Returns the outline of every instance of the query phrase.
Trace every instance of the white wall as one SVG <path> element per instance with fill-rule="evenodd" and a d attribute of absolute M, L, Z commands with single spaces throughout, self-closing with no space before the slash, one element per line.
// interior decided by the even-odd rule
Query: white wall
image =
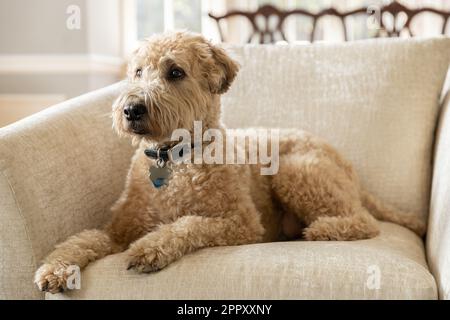
<path fill-rule="evenodd" d="M 27 107 L 26 102 L 32 100 L 28 97 L 35 97 L 37 101 L 42 101 L 41 108 L 48 107 L 48 96 L 70 98 L 118 81 L 123 73 L 121 30 L 121 8 L 123 0 L 0 0 L 0 95 L 13 98 L 20 102 L 16 106 L 6 107 L 11 99 L 4 100 L 0 112 L 0 124 L 2 119 L 13 119 L 38 109 L 40 105 L 35 103 Z M 80 28 L 70 30 L 66 23 L 70 15 L 66 9 L 75 4 L 80 10 Z"/>
<path fill-rule="evenodd" d="M 117 80 L 121 71 L 120 10 L 120 0 L 0 0 L 0 93 L 27 93 L 40 91 L 46 94 L 57 91 L 69 97 L 83 93 Z M 71 30 L 65 25 L 69 16 L 67 9 L 71 4 L 80 7 L 81 28 Z M 99 68 L 97 64 L 109 65 L 109 68 Z M 98 82 L 95 77 L 101 78 Z M 27 66 L 24 71 L 23 65 Z"/>
<path fill-rule="evenodd" d="M 85 18 L 81 20 L 82 24 L 80 30 L 68 30 L 66 27 L 66 8 L 72 4 L 79 6 L 82 12 L 86 12 L 86 0 L 1 0 L 0 5 L 0 54 L 14 54 L 18 53 L 25 54 L 42 54 L 85 53 L 87 49 L 86 36 L 86 23 Z"/>

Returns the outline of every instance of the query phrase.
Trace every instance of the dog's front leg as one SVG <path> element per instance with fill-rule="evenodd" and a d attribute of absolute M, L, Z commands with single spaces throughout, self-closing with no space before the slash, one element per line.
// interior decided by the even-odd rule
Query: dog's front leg
<path fill-rule="evenodd" d="M 101 258 L 112 253 L 122 251 L 124 248 L 115 243 L 111 238 L 108 232 L 104 230 L 93 229 L 83 231 L 69 238 L 64 242 L 56 246 L 55 250 L 44 259 L 43 263 L 36 272 L 34 281 L 40 290 L 53 293 L 60 292 L 68 289 L 67 280 L 72 273 L 70 266 L 75 266 L 82 269 L 90 262 Z"/>
<path fill-rule="evenodd" d="M 201 248 L 213 246 L 234 245 L 258 242 L 262 240 L 264 229 L 257 218 L 253 219 L 243 219 L 238 215 L 228 217 L 222 217 L 184 216 L 172 223 L 160 226 L 157 230 L 149 233 L 132 244 L 128 250 L 129 256 L 129 260 L 128 269 L 133 268 L 140 272 L 150 272 L 159 270 L 186 254 Z"/>

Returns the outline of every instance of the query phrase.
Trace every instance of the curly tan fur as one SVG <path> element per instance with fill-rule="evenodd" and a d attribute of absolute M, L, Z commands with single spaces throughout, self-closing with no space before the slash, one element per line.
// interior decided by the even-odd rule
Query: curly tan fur
<path fill-rule="evenodd" d="M 42 291 L 57 292 L 66 289 L 67 266 L 75 264 L 82 268 L 90 262 L 110 254 L 128 250 L 129 267 L 141 272 L 151 272 L 161 269 L 186 254 L 204 247 L 245 244 L 266 241 L 284 240 L 303 237 L 307 240 L 354 240 L 372 238 L 380 232 L 376 218 L 401 224 L 422 235 L 425 226 L 412 215 L 405 214 L 385 205 L 361 188 L 352 166 L 329 145 L 320 139 L 300 130 L 283 131 L 280 141 L 280 171 L 273 176 L 260 176 L 259 165 L 182 164 L 175 166 L 170 183 L 161 189 L 155 189 L 149 184 L 147 172 L 153 161 L 144 155 L 144 149 L 152 145 L 166 142 L 175 128 L 186 128 L 193 134 L 193 121 L 202 120 L 204 130 L 215 127 L 225 134 L 226 130 L 220 122 L 220 94 L 227 91 L 238 71 L 238 64 L 229 57 L 223 49 L 212 45 L 199 35 L 179 32 L 146 39 L 133 56 L 128 68 L 129 85 L 113 105 L 113 125 L 119 135 L 128 136 L 140 144 L 133 158 L 123 193 L 112 209 L 112 220 L 101 230 L 86 230 L 56 247 L 36 273 L 35 282 Z M 124 118 L 124 108 L 131 103 L 145 104 L 146 112 L 141 121 L 131 122 Z M 175 67 L 183 69 L 186 76 L 175 81 L 167 79 L 167 73 Z"/>

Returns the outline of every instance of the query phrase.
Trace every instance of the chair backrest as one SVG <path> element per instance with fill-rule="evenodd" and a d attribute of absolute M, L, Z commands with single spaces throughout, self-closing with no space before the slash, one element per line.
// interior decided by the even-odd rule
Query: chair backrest
<path fill-rule="evenodd" d="M 315 13 L 303 9 L 283 10 L 270 5 L 265 5 L 260 7 L 255 11 L 245 11 L 233 10 L 219 17 L 209 12 L 209 16 L 217 22 L 219 33 L 222 41 L 228 41 L 220 22 L 236 16 L 244 17 L 249 21 L 252 28 L 251 33 L 247 40 L 247 44 L 253 42 L 258 38 L 260 43 L 274 43 L 278 40 L 287 40 L 285 32 L 285 22 L 288 17 L 297 16 L 309 17 L 312 21 L 312 27 L 309 33 L 309 39 L 312 43 L 316 38 L 317 22 L 325 16 L 333 16 L 338 18 L 341 23 L 345 41 L 348 41 L 348 36 L 346 20 L 347 17 L 359 15 L 363 14 L 375 19 L 376 29 L 375 37 L 397 37 L 406 32 L 410 36 L 415 36 L 411 30 L 411 22 L 422 13 L 426 12 L 436 14 L 442 18 L 442 23 L 441 34 L 445 34 L 446 29 L 450 19 L 450 11 L 437 10 L 433 8 L 425 7 L 414 9 L 409 8 L 393 0 L 390 4 L 380 7 L 370 6 L 348 11 L 342 12 L 334 8 L 328 8 Z M 399 26 L 401 19 L 405 20 Z"/>
<path fill-rule="evenodd" d="M 450 39 L 442 37 L 434 39 L 411 38 L 407 39 L 390 38 L 342 43 L 307 45 L 248 45 L 232 47 L 235 55 L 242 67 L 229 91 L 222 98 L 222 120 L 228 128 L 244 128 L 255 127 L 304 129 L 326 139 L 354 164 L 364 186 L 383 200 L 406 211 L 416 212 L 425 219 L 428 211 L 429 182 L 431 175 L 431 152 L 439 109 L 439 98 L 450 61 Z"/>

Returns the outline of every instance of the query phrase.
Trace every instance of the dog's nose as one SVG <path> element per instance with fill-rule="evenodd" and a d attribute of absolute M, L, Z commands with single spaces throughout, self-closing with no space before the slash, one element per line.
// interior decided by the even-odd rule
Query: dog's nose
<path fill-rule="evenodd" d="M 125 116 L 128 121 L 133 121 L 140 120 L 145 113 L 147 112 L 146 109 L 145 105 L 141 104 L 129 104 L 125 106 L 124 111 Z"/>

